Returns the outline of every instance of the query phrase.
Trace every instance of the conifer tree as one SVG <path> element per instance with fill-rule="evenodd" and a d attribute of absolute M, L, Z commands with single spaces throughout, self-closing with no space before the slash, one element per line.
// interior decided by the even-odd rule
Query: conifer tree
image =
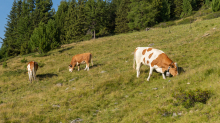
<path fill-rule="evenodd" d="M 183 17 L 184 16 L 188 16 L 192 14 L 192 11 L 191 0 L 183 0 L 183 12 L 181 16 Z"/>
<path fill-rule="evenodd" d="M 128 26 L 129 21 L 127 17 L 128 15 L 129 10 L 130 10 L 129 8 L 130 0 L 121 0 L 121 2 L 118 7 L 117 9 L 115 21 L 115 26 L 116 24 L 115 31 L 117 33 L 125 33 L 130 31 L 129 27 Z"/>
<path fill-rule="evenodd" d="M 146 28 L 148 26 L 152 26 L 155 22 L 155 18 L 158 12 L 154 7 L 152 3 L 147 0 L 131 0 L 131 4 L 130 5 L 131 9 L 129 13 L 128 14 L 129 23 L 128 25 L 130 29 L 134 30 L 138 30 Z"/>
<path fill-rule="evenodd" d="M 72 40 L 74 36 L 74 31 L 73 33 L 74 27 L 74 23 L 76 22 L 77 18 L 77 9 L 76 11 L 77 4 L 75 0 L 71 0 L 73 1 L 69 1 L 69 5 L 67 13 L 65 19 L 64 25 L 65 39 L 64 41 L 62 40 L 63 43 L 68 43 L 72 42 Z"/>
<path fill-rule="evenodd" d="M 182 8 L 183 0 L 174 0 L 175 7 L 174 11 L 176 19 L 177 18 L 179 18 L 182 12 Z"/>
<path fill-rule="evenodd" d="M 3 40 L 2 48 L 3 46 L 4 48 L 5 57 L 12 56 L 12 55 L 16 55 L 18 53 L 14 50 L 17 46 L 16 45 L 16 40 L 15 42 L 16 36 L 16 31 L 15 31 L 16 29 L 18 17 L 17 19 L 17 4 L 16 0 L 14 0 L 10 13 L 8 16 L 7 20 L 8 20 L 5 28 L 6 30 L 4 36 L 6 37 Z"/>
<path fill-rule="evenodd" d="M 220 1 L 218 0 L 212 0 L 212 5 L 211 3 L 212 7 L 212 11 L 215 12 L 220 10 Z"/>
<path fill-rule="evenodd" d="M 64 1 L 61 1 L 57 11 L 54 17 L 58 28 L 60 31 L 60 39 L 63 44 L 64 44 L 66 39 L 65 38 L 65 32 L 66 34 L 64 24 L 65 23 L 65 19 L 67 15 L 68 7 L 68 2 Z"/>
<path fill-rule="evenodd" d="M 59 31 L 56 26 L 56 22 L 54 20 L 50 19 L 47 24 L 45 24 L 42 22 L 40 22 L 39 27 L 35 28 L 35 29 L 30 39 L 29 45 L 30 45 L 32 50 L 34 50 L 38 49 L 39 52 L 41 53 L 41 52 L 45 53 L 60 46 L 60 35 Z"/>

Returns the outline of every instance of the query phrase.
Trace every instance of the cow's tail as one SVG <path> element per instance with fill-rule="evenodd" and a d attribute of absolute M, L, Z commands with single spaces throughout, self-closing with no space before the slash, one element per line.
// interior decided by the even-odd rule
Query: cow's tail
<path fill-rule="evenodd" d="M 90 58 L 92 66 L 93 66 L 92 55 L 93 54 L 90 54 Z"/>
<path fill-rule="evenodd" d="M 136 55 L 136 49 L 134 53 L 133 64 L 133 69 L 135 69 L 135 65 Z"/>

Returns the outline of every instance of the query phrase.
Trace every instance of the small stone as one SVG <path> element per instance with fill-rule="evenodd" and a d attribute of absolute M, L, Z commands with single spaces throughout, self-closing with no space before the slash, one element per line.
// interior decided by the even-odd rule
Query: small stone
<path fill-rule="evenodd" d="M 174 118 L 176 116 L 178 115 L 175 113 L 173 113 Z"/>
<path fill-rule="evenodd" d="M 158 90 L 158 88 L 151 88 L 154 90 Z"/>
<path fill-rule="evenodd" d="M 53 105 L 52 107 L 58 107 L 59 108 L 61 106 L 57 105 Z"/>
<path fill-rule="evenodd" d="M 99 73 L 105 73 L 107 71 L 102 71 Z"/>
<path fill-rule="evenodd" d="M 182 114 L 183 113 L 179 113 L 177 114 L 181 116 Z"/>
<path fill-rule="evenodd" d="M 75 90 L 77 88 L 73 87 L 72 90 Z"/>
<path fill-rule="evenodd" d="M 191 84 L 189 82 L 186 84 Z"/>
<path fill-rule="evenodd" d="M 66 90 L 70 89 L 68 88 L 64 89 Z"/>
<path fill-rule="evenodd" d="M 128 98 L 130 96 L 126 95 L 125 94 L 125 98 Z"/>
<path fill-rule="evenodd" d="M 68 81 L 70 82 L 75 80 L 76 79 L 78 78 L 76 77 Z"/>
<path fill-rule="evenodd" d="M 83 121 L 83 119 L 78 118 L 72 121 L 69 122 L 71 123 L 75 123 Z"/>
<path fill-rule="evenodd" d="M 62 83 L 57 83 L 56 86 L 61 87 L 62 85 Z"/>
<path fill-rule="evenodd" d="M 152 44 L 149 44 L 149 47 L 154 46 L 154 43 L 150 43 Z"/>

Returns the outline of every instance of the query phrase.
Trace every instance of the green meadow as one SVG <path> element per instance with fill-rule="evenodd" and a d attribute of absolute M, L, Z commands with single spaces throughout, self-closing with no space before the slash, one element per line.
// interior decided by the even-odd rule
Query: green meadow
<path fill-rule="evenodd" d="M 63 123 L 74 122 L 108 123 L 112 122 L 117 123 L 163 123 L 167 122 L 188 123 L 195 123 L 207 122 L 216 123 L 220 122 L 220 38 L 220 18 L 198 21 L 189 24 L 185 24 L 161 28 L 158 27 L 152 28 L 148 31 L 135 32 L 110 36 L 82 42 L 66 45 L 59 49 L 48 52 L 46 56 L 41 56 L 37 53 L 30 54 L 22 56 L 18 56 L 7 60 L 7 67 L 3 69 L 3 61 L 0 65 L 0 122 L 31 123 L 40 122 Z M 139 79 L 136 76 L 136 71 L 133 67 L 133 53 L 136 47 L 147 47 L 149 46 L 164 51 L 173 61 L 177 62 L 180 69 L 180 75 L 173 77 L 168 77 L 164 80 L 161 74 L 154 71 L 149 82 L 146 80 L 149 73 L 149 66 L 142 66 Z M 80 66 L 80 72 L 76 67 L 71 74 L 68 69 L 72 56 L 87 52 L 91 52 L 94 66 L 90 66 L 90 71 L 84 71 L 85 64 Z M 198 89 L 209 92 L 209 97 L 204 97 L 208 99 L 202 102 L 196 101 L 190 103 L 190 99 L 186 99 L 183 103 L 173 96 L 184 91 L 187 96 L 189 96 Z M 37 80 L 31 83 L 28 80 L 27 63 L 33 60 L 39 63 L 39 67 L 37 74 Z M 187 108 L 185 104 L 191 104 Z M 206 95 L 204 94 L 197 94 L 200 96 Z"/>

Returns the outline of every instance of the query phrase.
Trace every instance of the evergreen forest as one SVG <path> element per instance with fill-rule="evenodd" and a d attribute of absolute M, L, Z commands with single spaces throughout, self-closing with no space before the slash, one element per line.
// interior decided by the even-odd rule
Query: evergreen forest
<path fill-rule="evenodd" d="M 37 52 L 42 54 L 54 49 L 58 48 L 62 45 L 85 40 L 117 34 L 143 30 L 148 27 L 152 27 L 162 22 L 166 22 L 187 17 L 192 15 L 196 11 L 203 7 L 210 8 L 212 12 L 220 11 L 220 4 L 219 0 L 147 0 L 62 0 L 56 12 L 52 7 L 53 3 L 52 0 L 14 0 L 11 10 L 7 18 L 7 23 L 5 26 L 4 40 L 2 37 L 2 46 L 0 50 L 0 59 Z"/>

